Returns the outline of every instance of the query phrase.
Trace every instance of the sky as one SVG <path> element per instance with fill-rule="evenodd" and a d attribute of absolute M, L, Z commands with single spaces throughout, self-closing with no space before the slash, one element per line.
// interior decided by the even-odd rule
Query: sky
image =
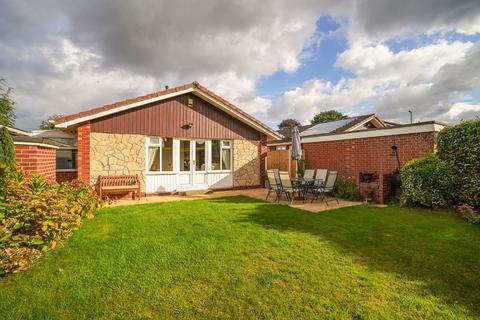
<path fill-rule="evenodd" d="M 446 0 L 374 0 L 350 1 L 272 0 L 252 1 L 248 0 L 212 1 L 207 0 L 173 1 L 151 0 L 136 1 L 46 0 L 42 1 L 0 0 L 0 75 L 12 89 L 17 114 L 16 127 L 32 130 L 52 114 L 69 114 L 125 99 L 196 81 L 200 83 L 275 128 L 282 119 L 294 118 L 307 125 L 317 112 L 335 109 L 351 116 L 375 112 L 383 119 L 406 124 L 412 109 L 414 122 L 433 120 L 455 123 L 480 116 L 480 1 Z"/>

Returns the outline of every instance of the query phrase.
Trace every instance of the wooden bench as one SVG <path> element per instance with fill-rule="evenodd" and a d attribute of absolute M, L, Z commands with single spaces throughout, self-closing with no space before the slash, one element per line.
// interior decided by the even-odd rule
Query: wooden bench
<path fill-rule="evenodd" d="M 135 199 L 135 195 L 139 200 L 140 196 L 140 181 L 138 175 L 120 175 L 116 176 L 98 176 L 97 188 L 98 194 L 101 199 L 103 195 L 109 193 L 115 193 L 132 192 L 133 199 Z"/>

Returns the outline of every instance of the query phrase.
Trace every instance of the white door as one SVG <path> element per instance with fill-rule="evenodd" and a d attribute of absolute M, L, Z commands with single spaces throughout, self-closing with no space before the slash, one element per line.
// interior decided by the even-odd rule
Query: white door
<path fill-rule="evenodd" d="M 196 187 L 206 186 L 207 182 L 206 168 L 207 166 L 207 145 L 206 141 L 202 140 L 193 140 L 192 143 L 192 153 L 193 157 L 192 166 L 192 176 L 193 186 Z"/>
<path fill-rule="evenodd" d="M 180 140 L 179 153 L 179 174 L 178 185 L 179 189 L 187 190 L 190 189 L 196 189 L 206 187 L 207 183 L 206 179 L 207 153 L 206 142 L 202 140 Z"/>

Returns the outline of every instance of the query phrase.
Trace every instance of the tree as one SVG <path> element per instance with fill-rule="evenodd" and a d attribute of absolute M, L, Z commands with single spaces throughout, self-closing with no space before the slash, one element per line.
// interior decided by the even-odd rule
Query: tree
<path fill-rule="evenodd" d="M 12 88 L 8 87 L 4 79 L 0 79 L 0 125 L 8 126 L 10 127 L 14 125 L 15 121 L 15 111 L 13 107 L 14 103 L 10 96 L 11 92 L 12 92 Z"/>
<path fill-rule="evenodd" d="M 347 116 L 336 110 L 328 110 L 330 111 L 326 111 L 316 114 L 312 120 L 311 119 L 311 124 L 316 124 L 333 121 L 345 119 L 347 118 Z"/>
<path fill-rule="evenodd" d="M 13 140 L 7 128 L 5 127 L 1 127 L 0 130 L 0 164 L 5 165 L 11 165 L 15 164 L 15 156 L 14 145 Z"/>
<path fill-rule="evenodd" d="M 278 126 L 278 127 L 280 130 L 292 128 L 296 126 L 300 126 L 301 124 L 298 120 L 294 119 L 284 119 Z"/>
<path fill-rule="evenodd" d="M 65 115 L 59 114 L 51 114 L 46 120 L 42 120 L 41 124 L 39 125 L 39 129 L 43 130 L 47 130 L 54 129 L 54 124 L 49 121 L 54 120 L 62 117 Z"/>

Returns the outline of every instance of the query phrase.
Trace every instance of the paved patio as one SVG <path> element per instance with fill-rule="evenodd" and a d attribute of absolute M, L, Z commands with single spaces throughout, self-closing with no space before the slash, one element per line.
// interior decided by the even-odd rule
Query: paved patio
<path fill-rule="evenodd" d="M 242 195 L 258 199 L 264 200 L 267 194 L 267 190 L 263 188 L 257 188 L 255 189 L 234 190 L 218 191 L 203 193 L 191 194 L 183 196 L 179 195 L 167 195 L 143 197 L 139 200 L 125 199 L 120 199 L 113 202 L 110 206 L 137 205 L 137 204 L 156 203 L 174 201 L 184 201 L 209 198 L 215 198 Z M 317 212 L 337 208 L 352 206 L 361 204 L 361 202 L 350 201 L 339 199 L 339 205 L 331 198 L 327 206 L 325 202 L 315 201 L 311 204 L 309 199 L 305 204 L 300 200 L 295 200 L 291 206 L 297 208 L 313 212 Z M 271 194 L 268 200 L 274 203 L 275 195 Z M 284 198 L 279 202 L 282 204 L 291 205 Z"/>

